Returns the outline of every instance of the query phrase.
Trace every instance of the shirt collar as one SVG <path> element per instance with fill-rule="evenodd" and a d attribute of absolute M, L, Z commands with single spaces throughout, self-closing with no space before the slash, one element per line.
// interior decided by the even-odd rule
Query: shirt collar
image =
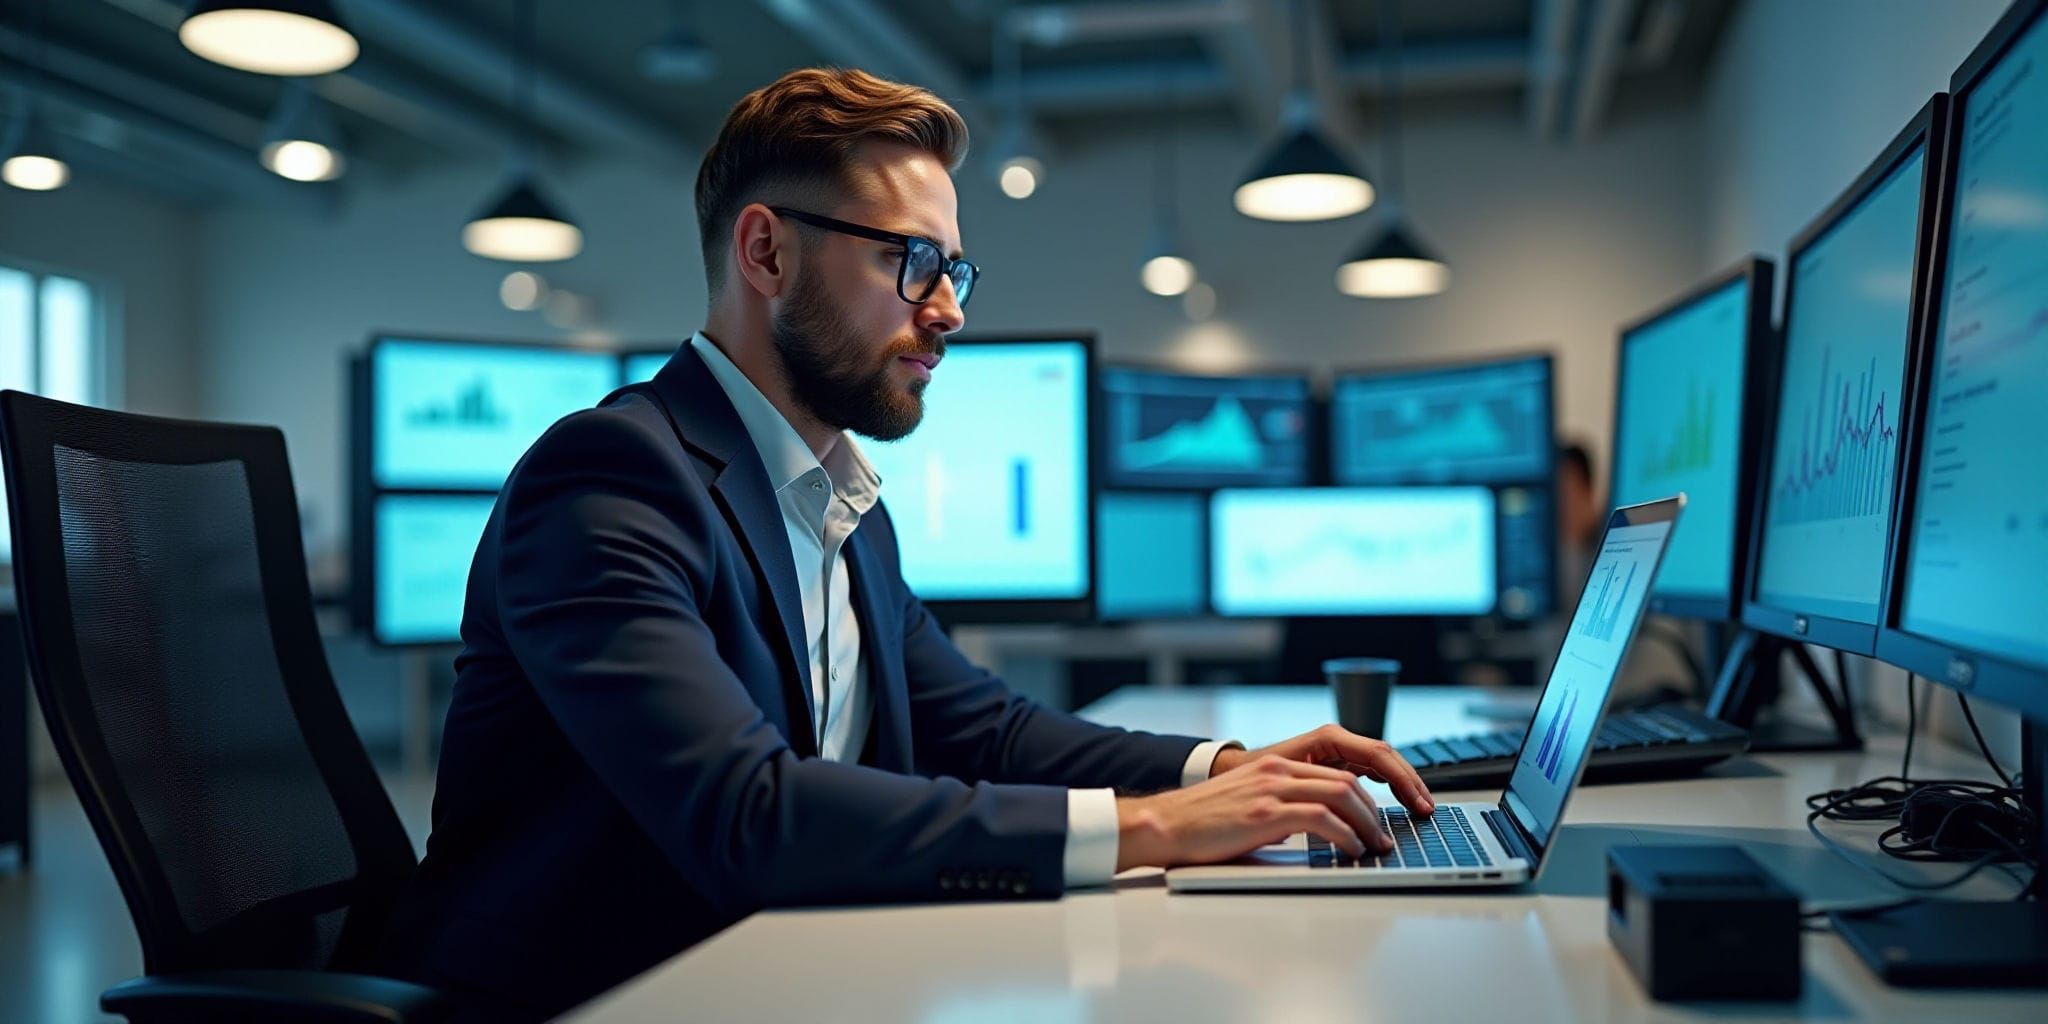
<path fill-rule="evenodd" d="M 864 514 L 878 501 L 881 479 L 849 433 L 844 432 L 822 464 L 785 417 L 719 347 L 700 331 L 689 342 L 727 395 L 761 457 L 772 488 L 779 493 L 813 471 L 825 471 L 837 497 L 848 502 L 857 513 Z"/>

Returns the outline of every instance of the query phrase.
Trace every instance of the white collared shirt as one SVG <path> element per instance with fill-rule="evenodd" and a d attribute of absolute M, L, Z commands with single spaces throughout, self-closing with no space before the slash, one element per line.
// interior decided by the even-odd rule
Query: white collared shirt
<path fill-rule="evenodd" d="M 859 760 L 872 716 L 872 692 L 860 663 L 859 624 L 851 603 L 843 543 L 878 500 L 881 480 L 849 434 L 843 433 L 822 464 L 789 422 L 716 344 L 699 331 L 690 341 L 732 403 L 761 458 L 781 509 L 801 592 L 815 730 L 822 758 L 846 762 Z M 1114 875 L 1118 851 L 1118 817 L 1112 789 L 1069 789 L 1064 878 L 1069 887 L 1105 884 Z M 1183 786 L 1207 779 L 1216 754 L 1228 744 L 1210 740 L 1197 745 L 1183 765 Z"/>

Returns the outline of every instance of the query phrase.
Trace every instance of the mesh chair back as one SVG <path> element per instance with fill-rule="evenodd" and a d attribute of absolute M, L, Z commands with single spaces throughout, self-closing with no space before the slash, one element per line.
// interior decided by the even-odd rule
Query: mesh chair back
<path fill-rule="evenodd" d="M 368 965 L 394 903 L 416 864 L 412 848 L 335 691 L 314 620 L 294 494 L 282 434 L 274 428 L 170 420 L 92 409 L 11 391 L 0 392 L 0 430 L 13 532 L 16 588 L 33 681 L 60 757 L 105 850 L 137 924 L 148 972 L 263 967 L 348 970 Z"/>

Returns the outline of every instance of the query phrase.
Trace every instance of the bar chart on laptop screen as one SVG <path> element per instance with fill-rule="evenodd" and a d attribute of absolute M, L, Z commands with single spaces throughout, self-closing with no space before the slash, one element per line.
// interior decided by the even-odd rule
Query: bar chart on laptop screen
<path fill-rule="evenodd" d="M 2048 133 L 2038 128 L 2048 117 L 2048 19 L 2021 36 L 2011 54 L 1977 85 L 1966 104 L 1941 325 L 1932 377 L 1904 614 L 1907 629 L 2039 664 L 2048 664 L 2048 634 L 2042 630 L 2042 609 L 2048 606 L 2048 576 L 2033 568 L 2048 563 L 2048 460 L 2042 453 L 2042 419 L 2048 388 Z"/>

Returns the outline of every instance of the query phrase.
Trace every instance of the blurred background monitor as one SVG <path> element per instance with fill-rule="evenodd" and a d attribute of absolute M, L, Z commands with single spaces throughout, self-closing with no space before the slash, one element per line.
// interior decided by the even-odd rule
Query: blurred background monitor
<path fill-rule="evenodd" d="M 374 556 L 372 638 L 384 646 L 457 643 L 468 575 L 479 542 L 496 499 L 495 494 L 387 494 L 376 497 L 372 511 Z"/>
<path fill-rule="evenodd" d="M 1207 613 L 1207 496 L 1189 492 L 1104 492 L 1100 495 L 1097 511 L 1098 617 L 1107 620 L 1195 617 Z"/>
<path fill-rule="evenodd" d="M 1621 331 L 1611 503 L 1620 506 L 1657 500 L 1683 491 L 1689 498 L 1684 522 L 1677 528 L 1651 596 L 1652 611 L 1710 620 L 1735 619 L 1741 562 L 1736 552 L 1747 554 L 1758 435 L 1752 413 L 1764 400 L 1753 380 L 1758 370 L 1757 349 L 1767 340 L 1773 265 L 1751 258 L 1713 279 L 1702 288 Z"/>
<path fill-rule="evenodd" d="M 924 419 L 912 434 L 897 442 L 860 442 L 882 479 L 882 494 L 898 533 L 904 578 L 913 591 L 949 621 L 1058 621 L 1087 619 L 1093 616 L 1093 479 L 1089 457 L 1092 336 L 955 339 L 926 390 Z"/>
<path fill-rule="evenodd" d="M 1756 561 L 1744 622 L 1769 633 L 1863 655 L 1873 654 L 1891 527 L 1910 341 L 1919 304 L 1922 208 L 1935 199 L 1926 140 L 1945 125 L 1946 100 L 1937 97 L 1841 197 L 1789 245 L 1776 399 L 1764 412 L 1772 426 L 1762 451 Z"/>
<path fill-rule="evenodd" d="M 1536 356 L 1444 367 L 1339 374 L 1334 383 L 1331 409 L 1333 478 L 1339 485 L 1444 484 L 1551 481 L 1554 464 L 1551 357 Z"/>
<path fill-rule="evenodd" d="M 1335 483 L 1344 485 L 1485 484 L 1495 491 L 1500 615 L 1523 621 L 1547 615 L 1554 607 L 1557 578 L 1553 358 L 1546 353 L 1479 362 L 1339 373 L 1331 395 L 1330 447 Z"/>
<path fill-rule="evenodd" d="M 2048 208 L 2048 134 L 2032 129 L 2048 117 L 2048 4 L 2018 4 L 1956 76 L 1945 204 L 1939 214 L 1946 225 L 1931 271 L 1931 307 L 1922 324 L 1932 340 L 1922 347 L 1924 385 L 1909 414 L 1908 459 L 1902 489 L 1889 626 L 1879 638 L 1880 658 L 2048 723 L 2048 472 L 2039 429 L 2048 388 L 2048 221 L 2037 213 Z"/>
<path fill-rule="evenodd" d="M 1104 481 L 1106 486 L 1202 489 L 1257 486 L 1301 486 L 1310 483 L 1310 381 L 1305 374 L 1207 376 L 1124 366 L 1102 368 Z"/>
<path fill-rule="evenodd" d="M 1497 603 L 1494 492 L 1482 487 L 1225 489 L 1213 494 L 1211 506 L 1211 599 L 1217 613 L 1232 616 L 1484 615 Z"/>
<path fill-rule="evenodd" d="M 369 354 L 371 481 L 377 488 L 498 488 L 517 461 L 548 427 L 567 414 L 594 405 L 620 384 L 620 363 L 613 353 L 563 347 L 382 337 L 373 339 Z"/>
<path fill-rule="evenodd" d="M 632 384 L 651 380 L 676 352 L 678 347 L 671 347 L 666 349 L 642 351 L 630 351 L 622 354 L 623 370 L 622 384 Z"/>

